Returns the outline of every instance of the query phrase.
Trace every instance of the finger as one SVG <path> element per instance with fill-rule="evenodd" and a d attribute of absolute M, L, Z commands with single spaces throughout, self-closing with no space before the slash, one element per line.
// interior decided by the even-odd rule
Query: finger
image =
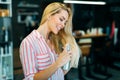
<path fill-rule="evenodd" d="M 72 51 L 68 51 L 67 53 L 72 54 Z"/>

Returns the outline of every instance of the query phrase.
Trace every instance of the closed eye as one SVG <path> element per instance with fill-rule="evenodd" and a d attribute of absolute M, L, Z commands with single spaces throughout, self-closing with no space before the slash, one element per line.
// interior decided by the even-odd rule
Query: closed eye
<path fill-rule="evenodd" d="M 65 21 L 64 24 L 65 26 L 67 22 L 67 21 L 64 20 L 66 19 L 62 16 L 63 17 L 59 18 L 61 22 Z"/>
<path fill-rule="evenodd" d="M 61 19 L 60 17 L 60 21 L 63 21 L 62 17 Z"/>

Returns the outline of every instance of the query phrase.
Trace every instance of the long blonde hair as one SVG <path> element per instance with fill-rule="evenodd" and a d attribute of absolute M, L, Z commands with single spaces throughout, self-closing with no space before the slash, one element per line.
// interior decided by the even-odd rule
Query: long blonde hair
<path fill-rule="evenodd" d="M 56 35 L 52 33 L 50 34 L 51 38 L 50 39 L 53 44 L 55 48 L 56 53 L 60 54 L 62 51 L 62 47 L 65 46 L 66 43 L 69 43 L 70 44 L 72 53 L 73 53 L 71 63 L 71 67 L 77 67 L 78 65 L 79 58 L 80 54 L 80 50 L 72 34 L 72 13 L 71 9 L 64 4 L 59 2 L 55 2 L 50 4 L 45 8 L 45 9 L 43 13 L 43 14 L 40 25 L 41 25 L 46 22 L 46 21 L 48 18 L 48 16 L 50 16 L 60 12 L 62 10 L 66 10 L 68 13 L 69 17 L 67 22 L 64 28 L 65 29 L 60 30 L 58 34 Z"/>

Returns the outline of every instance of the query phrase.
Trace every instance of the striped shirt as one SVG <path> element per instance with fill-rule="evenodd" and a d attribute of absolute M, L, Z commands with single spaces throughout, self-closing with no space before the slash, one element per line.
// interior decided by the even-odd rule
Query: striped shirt
<path fill-rule="evenodd" d="M 53 52 L 48 46 L 44 38 L 37 30 L 33 30 L 21 43 L 20 48 L 20 59 L 22 64 L 24 75 L 25 76 L 24 80 L 33 80 L 33 78 L 34 74 L 49 67 L 50 65 L 56 61 L 57 55 L 54 50 Z M 64 80 L 64 74 L 62 69 L 60 68 L 47 80 Z"/>

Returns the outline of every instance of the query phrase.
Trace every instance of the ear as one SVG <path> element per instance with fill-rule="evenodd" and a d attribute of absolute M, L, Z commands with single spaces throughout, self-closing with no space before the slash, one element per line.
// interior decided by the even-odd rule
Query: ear
<path fill-rule="evenodd" d="M 50 20 L 51 16 L 52 15 L 48 15 L 47 18 L 47 20 Z"/>

